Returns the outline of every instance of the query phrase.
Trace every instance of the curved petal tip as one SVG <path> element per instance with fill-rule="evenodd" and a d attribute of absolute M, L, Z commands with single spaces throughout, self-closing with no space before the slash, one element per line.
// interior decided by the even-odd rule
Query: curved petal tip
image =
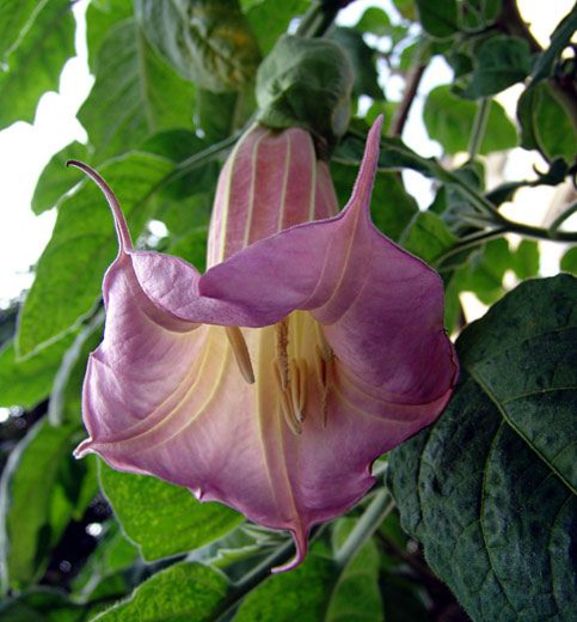
<path fill-rule="evenodd" d="M 277 574 L 291 570 L 300 565 L 304 560 L 307 554 L 308 548 L 308 539 L 306 530 L 299 528 L 300 529 L 291 530 L 291 532 L 296 550 L 296 553 L 294 557 L 286 563 L 280 566 L 275 567 L 271 569 L 271 574 Z"/>
<path fill-rule="evenodd" d="M 92 438 L 90 437 L 81 442 L 73 451 L 73 455 L 76 459 L 80 459 L 91 453 L 94 453 L 92 446 L 94 442 Z"/>

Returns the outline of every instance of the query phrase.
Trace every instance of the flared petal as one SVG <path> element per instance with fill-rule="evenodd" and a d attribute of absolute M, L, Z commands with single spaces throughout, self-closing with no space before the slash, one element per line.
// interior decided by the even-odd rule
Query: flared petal
<path fill-rule="evenodd" d="M 133 250 L 120 210 L 109 195 L 120 240 L 120 254 L 105 276 L 104 289 L 107 318 L 103 344 L 91 355 L 84 386 L 84 418 L 90 437 L 77 449 L 77 455 L 95 451 L 116 468 L 139 473 L 148 473 L 190 488 L 200 499 L 224 501 L 265 526 L 292 531 L 298 556 L 284 570 L 300 562 L 306 552 L 306 538 L 311 526 L 339 515 L 360 499 L 374 482 L 370 470 L 373 460 L 437 418 L 448 400 L 458 371 L 454 350 L 444 331 L 442 282 L 434 271 L 380 234 L 370 222 L 369 203 L 377 161 L 380 124 L 371 129 L 359 176 L 349 203 L 338 216 L 295 226 L 255 242 L 209 270 L 203 277 L 185 261 L 161 254 Z M 254 385 L 236 361 L 226 327 L 240 327 L 254 371 Z"/>

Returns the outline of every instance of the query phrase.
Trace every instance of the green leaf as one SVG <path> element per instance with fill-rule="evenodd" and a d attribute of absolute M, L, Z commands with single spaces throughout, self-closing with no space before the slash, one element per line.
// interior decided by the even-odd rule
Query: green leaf
<path fill-rule="evenodd" d="M 369 32 L 378 36 L 386 36 L 390 34 L 392 26 L 389 16 L 384 10 L 376 7 L 369 7 L 364 12 L 355 27 L 361 34 Z"/>
<path fill-rule="evenodd" d="M 204 272 L 206 268 L 206 254 L 208 233 L 208 229 L 205 225 L 191 229 L 183 235 L 173 240 L 168 249 L 170 255 L 178 256 L 184 259 L 196 267 L 199 272 Z"/>
<path fill-rule="evenodd" d="M 400 243 L 405 249 L 423 259 L 428 263 L 432 263 L 447 251 L 458 240 L 451 232 L 443 220 L 436 214 L 429 211 L 417 213 L 400 238 Z"/>
<path fill-rule="evenodd" d="M 52 427 L 44 418 L 34 427 L 12 452 L 0 479 L 0 571 L 3 586 L 19 590 L 30 585 L 41 576 L 46 567 L 51 549 L 58 541 L 70 519 L 83 511 L 96 490 L 96 481 L 90 468 L 91 462 L 80 463 L 72 458 L 72 450 L 81 438 L 78 426 Z"/>
<path fill-rule="evenodd" d="M 88 52 L 88 62 L 91 73 L 96 73 L 97 59 L 103 43 L 112 27 L 122 21 L 127 20 L 133 16 L 133 3 L 125 0 L 99 0 L 95 2 L 90 2 L 86 14 L 86 36 Z"/>
<path fill-rule="evenodd" d="M 196 0 L 186 3 L 169 0 L 162 2 L 155 0 L 135 0 L 135 14 L 149 41 L 185 79 L 196 83 L 199 87 L 217 92 L 240 90 L 253 81 L 260 58 L 260 53 L 254 36 L 237 0 Z"/>
<path fill-rule="evenodd" d="M 18 120 L 33 121 L 37 103 L 41 95 L 47 91 L 58 89 L 59 76 L 66 60 L 74 55 L 74 39 L 75 25 L 69 0 L 53 0 L 38 4 L 33 23 L 27 25 L 17 45 L 4 59 L 4 63 L 0 67 L 0 128 L 9 125 Z M 30 7 L 31 3 L 25 2 L 20 10 L 8 11 L 12 17 L 7 23 L 20 21 L 24 10 Z M 7 11 L 5 7 L 0 6 L 0 16 Z M 0 30 L 5 31 L 5 23 Z M 15 6 L 21 3 L 10 3 Z"/>
<path fill-rule="evenodd" d="M 449 85 L 442 85 L 430 91 L 425 102 L 423 114 L 425 124 L 430 138 L 439 142 L 446 153 L 453 154 L 462 151 L 467 151 L 471 132 L 477 111 L 477 106 L 474 102 L 462 98 L 452 92 Z M 495 101 L 491 101 L 489 114 L 485 134 L 479 152 L 484 155 L 496 151 L 512 148 L 517 145 L 517 136 L 516 129 L 501 105 Z"/>
<path fill-rule="evenodd" d="M 577 275 L 577 247 L 572 247 L 565 253 L 561 259 L 560 264 L 561 270 Z"/>
<path fill-rule="evenodd" d="M 456 0 L 444 0 L 441 2 L 429 0 L 416 0 L 419 19 L 424 30 L 434 37 L 443 38 L 450 36 L 458 30 L 457 19 L 457 4 Z"/>
<path fill-rule="evenodd" d="M 214 620 L 226 597 L 229 587 L 228 579 L 216 571 L 197 563 L 178 563 L 154 575 L 139 586 L 128 601 L 119 604 L 97 616 L 92 622 L 206 622 Z"/>
<path fill-rule="evenodd" d="M 100 463 L 100 478 L 101 486 L 127 536 L 138 545 L 145 560 L 150 561 L 190 551 L 201 547 L 221 537 L 236 527 L 244 520 L 242 515 L 216 502 L 202 503 L 196 500 L 189 490 L 165 482 L 152 477 L 120 473 Z"/>
<path fill-rule="evenodd" d="M 496 35 L 482 42 L 475 51 L 473 57 L 473 71 L 468 85 L 463 92 L 464 97 L 475 99 L 489 96 L 500 92 L 515 83 L 524 80 L 531 70 L 531 56 L 528 42 L 524 39 L 502 35 Z"/>
<path fill-rule="evenodd" d="M 572 38 L 577 30 L 577 6 L 574 6 L 572 10 L 565 16 L 557 26 L 550 38 L 551 42 L 548 48 L 540 55 L 535 64 L 531 76 L 533 85 L 551 76 L 553 72 L 554 63 L 563 51 L 570 43 Z"/>
<path fill-rule="evenodd" d="M 539 271 L 539 247 L 537 241 L 533 240 L 523 239 L 513 254 L 513 261 L 512 268 L 518 278 L 524 280 L 536 276 Z"/>
<path fill-rule="evenodd" d="M 397 241 L 411 220 L 419 210 L 413 197 L 406 192 L 402 182 L 396 174 L 387 172 L 378 172 L 376 177 L 375 184 L 371 200 L 371 210 L 373 221 L 379 230 L 392 239 Z M 352 189 L 358 172 L 358 168 L 332 162 L 331 171 L 340 205 L 344 206 L 351 195 Z"/>
<path fill-rule="evenodd" d="M 557 158 L 562 158 L 568 162 L 572 162 L 577 152 L 576 144 L 577 134 L 564 108 L 556 99 L 546 83 L 542 83 L 532 88 L 525 90 L 518 101 L 517 114 L 521 127 L 521 146 L 527 149 L 538 149 L 547 160 L 551 161 Z"/>
<path fill-rule="evenodd" d="M 378 588 L 378 556 L 374 543 L 368 540 L 342 570 L 323 551 L 322 545 L 313 546 L 305 562 L 295 570 L 287 573 L 271 576 L 245 597 L 233 622 L 291 622 L 297 619 L 301 622 L 362 622 L 380 622 L 383 618 L 383 607 Z M 351 522 L 346 521 L 337 532 L 337 541 L 350 530 Z"/>
<path fill-rule="evenodd" d="M 0 0 L 0 60 L 5 61 L 10 52 L 19 46 L 27 31 L 32 25 L 39 12 L 47 2 L 45 1 L 40 3 L 36 0 L 22 0 L 18 2 L 11 0 Z"/>
<path fill-rule="evenodd" d="M 273 47 L 279 37 L 287 30 L 292 19 L 306 11 L 310 4 L 309 0 L 283 0 L 281 3 L 276 0 L 262 0 L 259 2 L 254 2 L 246 11 L 246 16 L 251 28 L 255 35 L 261 51 L 264 55 L 268 54 Z"/>
<path fill-rule="evenodd" d="M 462 0 L 460 8 L 460 20 L 461 30 L 470 30 L 479 31 L 485 29 L 496 21 L 502 9 L 502 0 Z"/>
<path fill-rule="evenodd" d="M 466 276 L 461 282 L 462 289 L 474 292 L 483 304 L 492 304 L 503 295 L 503 278 L 506 271 L 512 267 L 514 259 L 506 239 L 500 238 L 486 243 L 482 248 L 476 251 L 470 256 L 466 266 Z"/>
<path fill-rule="evenodd" d="M 66 351 L 71 345 L 73 340 L 72 336 L 68 336 L 58 341 L 35 356 L 20 362 L 16 357 L 14 346 L 12 340 L 3 346 L 0 352 L 0 407 L 20 406 L 27 410 L 31 409 L 50 394 L 54 380 Z"/>
<path fill-rule="evenodd" d="M 375 50 L 368 46 L 365 42 L 361 33 L 352 28 L 336 27 L 330 31 L 330 39 L 334 41 L 341 46 L 347 55 L 354 70 L 355 78 L 354 93 L 357 95 L 366 95 L 374 99 L 379 100 L 384 99 L 384 94 L 378 82 Z"/>
<path fill-rule="evenodd" d="M 195 86 L 181 78 L 151 49 L 139 27 L 130 19 L 116 25 L 110 30 L 102 43 L 95 67 L 96 79 L 88 98 L 79 111 L 78 118 L 88 132 L 90 144 L 95 148 L 94 160 L 101 161 L 105 158 L 122 153 L 135 146 L 150 135 L 161 130 L 192 126 Z"/>
<path fill-rule="evenodd" d="M 67 598 L 63 592 L 44 588 L 37 588 L 0 602 L 0 622 L 83 622 L 90 613 L 90 609 L 85 606 L 73 602 Z"/>
<path fill-rule="evenodd" d="M 462 369 L 460 382 L 446 411 L 436 423 L 390 454 L 390 483 L 401 512 L 403 527 L 422 542 L 429 564 L 454 592 L 473 618 L 478 621 L 535 620 L 573 621 L 577 603 L 577 593 L 574 588 L 577 577 L 577 429 L 575 422 L 577 374 L 577 354 L 574 345 L 577 334 L 577 281 L 566 274 L 550 279 L 526 281 L 489 310 L 485 317 L 466 328 L 457 344 Z"/>
<path fill-rule="evenodd" d="M 53 156 L 40 175 L 34 193 L 31 206 L 34 213 L 39 214 L 57 205 L 62 197 L 85 177 L 80 170 L 72 168 L 67 171 L 64 166 L 69 159 L 84 160 L 88 159 L 89 155 L 86 145 L 77 142 L 73 142 L 65 147 L 59 152 Z"/>
<path fill-rule="evenodd" d="M 115 230 L 104 198 L 94 183 L 85 181 L 76 192 L 61 203 L 52 237 L 36 267 L 36 277 L 21 310 L 16 347 L 19 356 L 26 356 L 73 328 L 92 311 L 99 296 L 104 269 L 113 261 L 117 246 Z M 174 168 L 166 159 L 148 154 L 133 152 L 103 165 L 100 171 L 118 195 L 135 240 L 143 229 L 151 210 L 150 197 L 154 186 Z"/>

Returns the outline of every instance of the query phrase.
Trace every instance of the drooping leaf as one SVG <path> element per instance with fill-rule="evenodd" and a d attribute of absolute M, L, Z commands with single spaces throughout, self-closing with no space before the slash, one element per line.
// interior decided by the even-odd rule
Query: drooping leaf
<path fill-rule="evenodd" d="M 169 0 L 160 3 L 155 0 L 137 0 L 135 7 L 136 16 L 150 42 L 185 79 L 196 83 L 199 87 L 218 92 L 242 89 L 254 79 L 260 56 L 255 38 L 237 0 L 196 0 L 186 3 Z"/>
<path fill-rule="evenodd" d="M 416 0 L 416 4 L 420 22 L 425 31 L 434 37 L 442 38 L 450 36 L 456 32 L 458 28 L 457 19 L 457 4 L 456 0 L 444 0 L 441 2 L 431 2 L 431 0 Z"/>
<path fill-rule="evenodd" d="M 577 335 L 577 281 L 566 274 L 550 279 L 526 281 L 489 310 L 485 317 L 466 329 L 457 343 L 463 374 L 451 402 L 438 422 L 390 454 L 391 487 L 400 508 L 404 528 L 423 543 L 428 563 L 451 588 L 474 620 L 553 619 L 570 622 L 577 607 L 577 594 L 573 588 L 577 579 L 577 429 L 574 422 L 577 380 L 577 354 L 573 344 Z"/>
<path fill-rule="evenodd" d="M 577 138 L 577 131 L 573 126 L 564 108 L 557 100 L 546 83 L 541 83 L 532 88 L 525 90 L 518 101 L 517 114 L 521 128 L 521 146 L 527 149 L 538 149 L 547 160 L 551 161 L 561 157 L 568 162 L 572 162 L 577 152 L 576 144 Z"/>
<path fill-rule="evenodd" d="M 371 212 L 374 223 L 381 231 L 393 240 L 398 240 L 409 223 L 418 211 L 416 201 L 406 191 L 398 175 L 388 172 L 378 172 L 371 201 Z M 331 171 L 340 205 L 344 206 L 351 194 L 357 171 L 355 167 L 332 163 Z"/>
<path fill-rule="evenodd" d="M 84 178 L 83 174 L 77 168 L 66 171 L 65 164 L 69 159 L 86 160 L 89 156 L 87 147 L 79 142 L 73 142 L 53 156 L 40 175 L 34 193 L 31 206 L 34 213 L 39 214 L 57 205 L 62 197 Z"/>
<path fill-rule="evenodd" d="M 176 622 L 208 622 L 216 619 L 216 614 L 224 603 L 229 587 L 227 579 L 217 571 L 197 563 L 179 563 L 157 573 L 138 587 L 128 601 L 122 602 L 94 618 L 92 622 Z"/>
<path fill-rule="evenodd" d="M 453 93 L 449 86 L 440 86 L 430 91 L 425 102 L 423 117 L 430 138 L 439 141 L 447 154 L 451 154 L 467 150 L 477 109 L 476 104 L 460 97 Z M 483 154 L 515 147 L 517 143 L 516 128 L 507 116 L 504 109 L 498 102 L 492 101 L 490 105 L 490 110 L 485 133 L 479 152 Z"/>
<path fill-rule="evenodd" d="M 205 545 L 221 537 L 236 527 L 244 520 L 242 516 L 229 508 L 215 502 L 202 503 L 196 500 L 190 491 L 148 476 L 133 475 L 115 471 L 103 463 L 100 463 L 100 478 L 101 486 L 127 536 L 138 545 L 144 558 L 150 561 L 190 551 Z"/>
<path fill-rule="evenodd" d="M 45 418 L 32 429 L 11 454 L 0 481 L 1 500 L 0 505 L 0 571 L 3 586 L 19 590 L 31 585 L 45 570 L 51 548 L 55 545 L 70 519 L 83 511 L 96 489 L 96 482 L 92 468 L 93 462 L 80 463 L 72 457 L 72 450 L 82 436 L 77 425 L 56 427 L 50 425 Z"/>
<path fill-rule="evenodd" d="M 99 297 L 102 277 L 105 269 L 110 263 L 116 251 L 116 237 L 110 214 L 99 190 L 94 184 L 85 182 L 75 193 L 62 201 L 52 237 L 36 267 L 36 277 L 21 310 L 16 349 L 20 356 L 28 355 L 70 329 L 90 313 Z M 138 237 L 151 212 L 151 192 L 155 186 L 173 167 L 172 163 L 157 156 L 134 152 L 103 165 L 100 170 L 117 192 L 129 221 L 134 238 Z"/>
<path fill-rule="evenodd" d="M 50 394 L 54 380 L 66 352 L 72 343 L 72 336 L 66 336 L 32 358 L 22 361 L 17 360 L 13 343 L 11 341 L 2 347 L 0 351 L 0 407 L 20 406 L 26 409 L 31 409 Z"/>
<path fill-rule="evenodd" d="M 96 79 L 88 98 L 79 111 L 78 117 L 88 133 L 90 144 L 96 149 L 92 161 L 101 161 L 105 158 L 123 153 L 155 132 L 168 129 L 191 127 L 194 104 L 194 85 L 179 77 L 174 71 L 148 44 L 139 26 L 132 20 L 125 20 L 112 27 L 102 42 L 95 67 Z"/>
<path fill-rule="evenodd" d="M 67 59 L 74 55 L 74 37 L 75 25 L 69 0 L 54 0 L 37 4 L 30 16 L 33 22 L 27 26 L 21 34 L 21 38 L 0 65 L 0 129 L 18 120 L 33 121 L 36 106 L 41 95 L 46 91 L 57 90 L 60 73 Z M 20 21 L 25 11 L 34 3 L 24 2 L 20 10 L 0 6 L 0 17 L 4 13 L 9 14 L 8 23 Z M 5 40 L 9 40 L 14 36 L 12 32 Z M 3 22 L 0 31 L 4 32 L 5 26 Z M 14 7 L 21 3 L 9 3 Z M 1 39 L 0 47 L 6 44 Z"/>
<path fill-rule="evenodd" d="M 463 91 L 464 96 L 473 99 L 490 96 L 499 92 L 516 83 L 525 79 L 531 70 L 531 56 L 529 46 L 526 40 L 521 38 L 502 35 L 496 35 L 482 42 L 476 50 L 473 56 L 473 71 L 468 85 Z"/>

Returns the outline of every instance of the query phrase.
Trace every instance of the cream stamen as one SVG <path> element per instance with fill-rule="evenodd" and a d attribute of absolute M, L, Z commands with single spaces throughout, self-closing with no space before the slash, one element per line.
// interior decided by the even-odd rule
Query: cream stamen
<path fill-rule="evenodd" d="M 246 342 L 239 327 L 233 326 L 224 328 L 229 342 L 232 348 L 237 364 L 242 375 L 248 384 L 253 384 L 255 381 L 255 377 L 250 356 Z"/>

